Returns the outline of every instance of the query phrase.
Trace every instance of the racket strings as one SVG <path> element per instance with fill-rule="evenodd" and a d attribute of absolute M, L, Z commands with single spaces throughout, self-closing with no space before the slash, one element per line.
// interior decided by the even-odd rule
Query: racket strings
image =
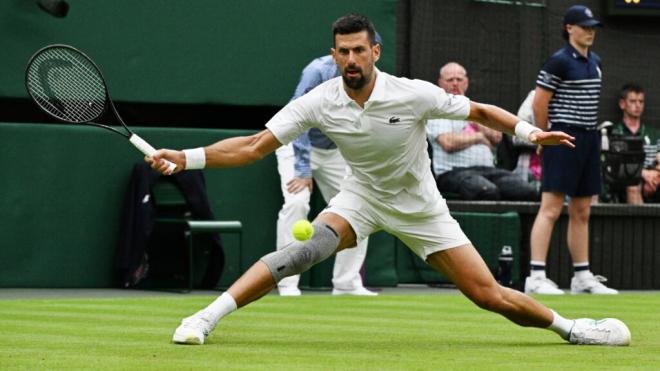
<path fill-rule="evenodd" d="M 106 100 L 106 88 L 102 77 L 96 67 L 83 55 L 71 49 L 54 47 L 45 50 L 34 58 L 28 70 L 27 79 L 28 88 L 39 105 L 48 112 L 61 119 L 72 122 L 86 122 L 94 120 L 104 112 Z"/>

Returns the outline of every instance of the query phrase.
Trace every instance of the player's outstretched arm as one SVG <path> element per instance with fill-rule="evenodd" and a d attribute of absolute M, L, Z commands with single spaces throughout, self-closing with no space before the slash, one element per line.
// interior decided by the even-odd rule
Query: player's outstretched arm
<path fill-rule="evenodd" d="M 163 149 L 159 150 L 151 157 L 145 157 L 145 161 L 153 168 L 164 174 L 170 174 L 167 165 L 163 160 L 168 160 L 177 165 L 174 173 L 187 169 L 198 169 L 206 167 L 237 167 L 252 163 L 263 158 L 282 145 L 270 131 L 266 129 L 254 135 L 229 138 L 219 141 L 211 145 L 201 148 L 179 151 Z"/>
<path fill-rule="evenodd" d="M 510 134 L 514 134 L 524 140 L 540 145 L 564 145 L 573 148 L 574 137 L 560 131 L 545 132 L 521 120 L 516 116 L 496 106 L 474 102 L 470 102 L 470 113 L 467 119 L 478 122 L 491 128 Z"/>
<path fill-rule="evenodd" d="M 493 129 L 510 134 L 515 134 L 515 126 L 520 120 L 518 117 L 496 106 L 472 101 L 470 103 L 470 113 L 467 119 L 471 121 L 475 121 Z"/>

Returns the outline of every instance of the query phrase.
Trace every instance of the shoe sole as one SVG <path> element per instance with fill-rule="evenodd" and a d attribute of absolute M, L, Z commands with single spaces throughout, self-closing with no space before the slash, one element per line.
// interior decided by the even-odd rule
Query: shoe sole
<path fill-rule="evenodd" d="M 177 344 L 190 345 L 203 345 L 203 340 L 201 340 L 196 336 L 192 335 L 186 336 L 182 336 L 175 334 L 172 339 L 173 343 Z"/>

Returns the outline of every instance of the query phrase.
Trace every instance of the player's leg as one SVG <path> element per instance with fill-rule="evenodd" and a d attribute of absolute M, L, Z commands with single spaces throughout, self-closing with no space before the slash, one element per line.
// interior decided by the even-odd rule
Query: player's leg
<path fill-rule="evenodd" d="M 498 285 L 485 263 L 447 210 L 438 209 L 437 212 L 421 217 L 390 213 L 384 222 L 395 229 L 396 235 L 419 256 L 426 260 L 432 267 L 450 278 L 467 297 L 481 307 L 501 314 L 512 321 L 522 326 L 531 326 L 553 330 L 563 338 L 573 343 L 579 344 L 628 345 L 630 341 L 630 331 L 621 321 L 614 319 L 607 319 L 596 321 L 589 319 L 568 320 L 526 295 L 511 289 Z"/>
<path fill-rule="evenodd" d="M 427 257 L 427 261 L 432 267 L 449 277 L 467 297 L 480 307 L 500 314 L 518 325 L 549 329 L 559 334 L 562 338 L 575 344 L 614 345 L 628 345 L 630 341 L 630 333 L 626 325 L 618 320 L 610 318 L 598 321 L 584 318 L 575 320 L 571 320 L 564 318 L 532 298 L 518 291 L 501 286 L 496 282 L 482 258 L 471 244 L 434 252 Z"/>
<path fill-rule="evenodd" d="M 541 204 L 533 225 L 531 232 L 530 241 L 531 257 L 530 264 L 531 271 L 525 282 L 525 292 L 529 293 L 559 295 L 565 293 L 556 286 L 556 284 L 546 277 L 545 267 L 547 255 L 554 226 L 561 213 L 564 201 L 564 194 L 556 192 L 543 192 L 541 196 Z"/>
<path fill-rule="evenodd" d="M 238 308 L 244 306 L 268 293 L 278 281 L 293 274 L 298 274 L 307 270 L 312 266 L 324 260 L 333 254 L 355 244 L 355 235 L 349 223 L 339 215 L 332 213 L 322 213 L 313 221 L 314 233 L 311 239 L 306 241 L 297 241 L 285 249 L 264 256 L 239 278 L 227 291 L 235 300 Z"/>
<path fill-rule="evenodd" d="M 266 255 L 254 264 L 224 293 L 208 306 L 189 317 L 183 319 L 173 336 L 173 342 L 185 344 L 203 344 L 207 336 L 215 327 L 218 321 L 238 308 L 242 307 L 260 298 L 272 290 L 282 278 L 301 273 L 330 256 L 334 253 L 355 244 L 356 235 L 351 226 L 346 220 L 337 214 L 327 212 L 320 215 L 313 223 L 314 231 L 312 238 L 306 241 L 296 241 L 285 248 Z"/>
<path fill-rule="evenodd" d="M 338 295 L 346 294 L 352 295 L 374 296 L 378 294 L 371 291 L 364 287 L 360 274 L 360 270 L 365 259 L 368 242 L 368 238 L 364 238 L 355 247 L 346 249 L 336 253 L 332 280 L 333 286 L 333 294 Z M 339 193 L 341 183 L 347 174 L 348 168 L 338 149 L 324 149 L 312 148 L 311 164 L 313 176 L 324 199 L 328 204 L 335 195 Z"/>
<path fill-rule="evenodd" d="M 301 273 L 334 253 L 355 245 L 356 238 L 362 239 L 379 229 L 363 197 L 349 191 L 342 191 L 333 198 L 327 208 L 313 221 L 314 233 L 311 239 L 304 241 L 297 241 L 285 248 L 266 255 L 253 265 L 224 293 L 208 306 L 191 316 L 184 319 L 174 333 L 173 341 L 177 343 L 192 344 L 203 344 L 206 337 L 213 329 L 219 320 L 233 311 L 258 299 L 274 288 L 278 281 L 285 277 Z"/>
<path fill-rule="evenodd" d="M 425 217 L 414 217 L 394 214 L 388 215 L 387 223 L 395 228 L 393 233 L 414 252 L 423 259 L 432 267 L 446 276 L 471 300 L 481 307 L 501 314 L 518 324 L 525 326 L 547 327 L 551 324 L 553 319 L 552 312 L 531 298 L 516 291 L 498 285 L 487 266 L 457 222 L 446 208 L 441 208 Z"/>
<path fill-rule="evenodd" d="M 295 241 L 291 233 L 291 229 L 294 223 L 301 219 L 306 219 L 310 209 L 309 205 L 310 197 L 310 192 L 306 189 L 298 193 L 292 194 L 287 191 L 287 182 L 294 178 L 294 166 L 295 158 L 292 144 L 280 147 L 276 150 L 276 154 L 281 186 L 281 190 L 284 202 L 281 209 L 278 214 L 276 234 L 276 250 L 280 250 L 286 247 Z M 294 275 L 285 278 L 278 282 L 278 290 L 281 296 L 299 296 L 301 292 L 298 287 L 300 275 Z"/>
<path fill-rule="evenodd" d="M 530 326 L 550 329 L 572 343 L 579 344 L 628 345 L 630 341 L 630 333 L 626 325 L 618 320 L 610 318 L 598 321 L 587 319 L 568 320 L 526 295 L 511 289 L 498 285 L 484 262 L 458 224 L 444 207 L 431 212 L 427 216 L 416 217 L 405 214 L 390 214 L 385 216 L 384 224 L 395 228 L 393 232 L 412 250 L 426 261 L 435 269 L 447 276 L 471 300 L 481 307 L 501 314 L 512 321 L 522 326 Z"/>
<path fill-rule="evenodd" d="M 476 250 L 470 243 L 462 246 L 439 251 L 431 254 L 427 257 L 427 261 L 432 267 L 445 275 L 471 300 L 481 308 L 499 313 L 519 325 L 546 328 L 551 325 L 553 318 L 552 312 L 535 300 L 515 290 L 500 286 L 495 280 L 487 266 Z"/>

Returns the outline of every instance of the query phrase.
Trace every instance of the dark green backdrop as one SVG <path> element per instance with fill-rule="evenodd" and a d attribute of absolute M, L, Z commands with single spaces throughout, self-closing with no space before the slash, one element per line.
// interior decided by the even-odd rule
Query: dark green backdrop
<path fill-rule="evenodd" d="M 0 0 L 0 50 L 4 51 L 0 79 L 0 98 L 27 98 L 23 83 L 24 67 L 32 52 L 50 43 L 72 44 L 90 55 L 105 73 L 113 99 L 128 102 L 214 104 L 253 106 L 281 106 L 289 100 L 304 64 L 328 52 L 332 42 L 330 26 L 333 20 L 350 11 L 368 14 L 384 39 L 384 50 L 378 68 L 394 73 L 397 0 L 334 1 L 256 0 L 233 1 L 127 0 L 68 0 L 72 8 L 65 19 L 56 19 L 41 11 L 33 0 Z M 132 164 L 141 160 L 141 155 L 121 138 L 94 128 L 60 125 L 0 123 L 0 145 L 4 176 L 0 186 L 0 287 L 108 287 L 113 285 L 113 262 L 121 219 L 122 205 Z M 240 261 L 236 238 L 224 238 L 227 261 L 220 285 L 227 286 L 250 264 L 275 247 L 275 220 L 282 201 L 274 156 L 242 169 L 205 171 L 210 199 L 218 219 L 240 220 L 244 223 L 243 248 Z M 418 261 L 392 236 L 381 233 L 372 236 L 365 268 L 367 285 L 377 285 L 443 280 Z M 194 147 L 230 136 L 253 133 L 243 130 L 169 129 L 141 128 L 136 131 L 157 147 Z M 316 287 L 329 285 L 332 258 L 302 276 L 302 284 Z M 510 236 L 494 238 L 482 232 L 480 247 L 489 251 L 485 256 L 491 264 L 502 241 L 518 234 L 515 228 Z M 324 206 L 316 194 L 313 201 L 316 212 Z M 496 223 L 508 223 L 511 217 L 493 217 Z M 238 119 L 233 127 L 243 127 Z"/>
<path fill-rule="evenodd" d="M 85 126 L 1 123 L 0 128 L 0 144 L 4 175 L 0 184 L 0 287 L 113 287 L 113 263 L 119 236 L 123 204 L 132 165 L 142 159 L 142 155 L 122 138 L 99 129 Z M 243 168 L 205 170 L 209 199 L 218 219 L 239 220 L 243 223 L 243 248 L 240 254 L 237 239 L 229 235 L 224 238 L 227 261 L 219 285 L 227 286 L 260 257 L 275 249 L 275 230 L 277 214 L 282 202 L 275 158 L 272 154 L 263 160 Z M 431 271 L 392 236 L 382 232 L 371 237 L 365 266 L 366 284 L 376 286 L 388 286 L 403 282 L 432 282 L 444 280 L 441 276 Z M 510 244 L 517 250 L 520 234 L 518 215 L 514 214 L 495 214 L 455 215 L 477 247 L 490 265 L 496 264 L 497 254 L 503 243 Z M 136 128 L 137 133 L 157 147 L 194 147 L 228 137 L 249 134 L 253 131 L 235 130 Z M 302 276 L 302 286 L 322 287 L 330 285 L 333 259 L 329 259 Z M 313 210 L 310 219 L 324 206 L 319 195 L 315 194 L 312 202 Z"/>
<path fill-rule="evenodd" d="M 349 0 L 252 0 L 230 1 L 204 0 L 187 1 L 175 0 L 70 0 L 70 13 L 65 19 L 54 18 L 38 8 L 35 0 L 2 0 L 0 4 L 0 49 L 3 53 L 0 77 L 0 97 L 26 97 L 23 81 L 24 68 L 31 54 L 39 48 L 52 43 L 66 43 L 80 48 L 99 64 L 105 75 L 113 98 L 122 101 L 167 103 L 217 103 L 243 105 L 282 105 L 290 99 L 301 70 L 311 59 L 328 53 L 332 43 L 331 22 L 347 12 L 361 12 L 370 17 L 383 37 L 385 51 L 378 67 L 394 73 L 395 18 L 396 0 L 353 1 Z"/>
<path fill-rule="evenodd" d="M 113 261 L 119 234 L 124 195 L 127 189 L 132 164 L 142 160 L 142 155 L 122 138 L 99 129 L 84 126 L 2 123 L 0 127 L 0 146 L 6 174 L 0 184 L 0 287 L 112 287 Z M 218 219 L 242 220 L 244 227 L 244 246 L 251 246 L 242 253 L 243 262 L 238 262 L 237 241 L 228 236 L 226 248 L 228 252 L 225 279 L 236 278 L 241 268 L 274 248 L 274 221 L 282 202 L 274 155 L 242 169 L 205 170 L 210 201 Z M 246 131 L 187 129 L 139 128 L 135 131 L 156 146 L 183 147 L 198 146 L 230 136 L 253 133 Z"/>

